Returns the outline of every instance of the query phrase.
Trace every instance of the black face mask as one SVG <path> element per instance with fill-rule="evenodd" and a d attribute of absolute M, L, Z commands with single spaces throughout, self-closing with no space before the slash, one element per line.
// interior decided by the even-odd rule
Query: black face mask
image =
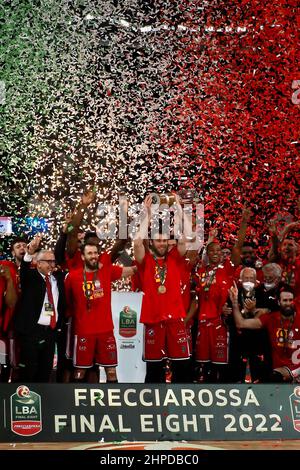
<path fill-rule="evenodd" d="M 292 305 L 291 307 L 283 307 L 285 308 L 281 307 L 280 310 L 282 315 L 286 317 L 289 317 L 295 314 L 295 309 Z"/>

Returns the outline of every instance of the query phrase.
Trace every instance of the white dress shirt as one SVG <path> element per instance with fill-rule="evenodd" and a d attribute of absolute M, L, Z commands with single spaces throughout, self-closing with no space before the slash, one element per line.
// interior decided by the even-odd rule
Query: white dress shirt
<path fill-rule="evenodd" d="M 50 302 L 49 301 L 47 293 L 47 290 L 46 290 L 43 304 L 40 316 L 38 322 L 38 324 L 42 325 L 49 326 L 51 321 L 51 317 L 47 311 L 46 313 L 45 304 Z M 58 319 L 58 309 L 57 311 L 58 303 L 59 292 L 58 290 L 57 281 L 53 275 L 49 275 L 49 277 L 51 284 L 52 293 L 54 304 L 55 313 L 56 317 L 56 322 Z M 39 273 L 43 278 L 45 283 L 46 283 L 45 279 L 45 275 L 43 275 L 40 271 Z"/>
<path fill-rule="evenodd" d="M 48 297 L 47 292 L 47 288 L 46 290 L 44 300 L 42 308 L 38 322 L 38 324 L 46 326 L 49 326 L 51 321 L 51 317 L 47 311 L 46 313 L 45 305 L 46 303 L 50 303 Z M 55 313 L 56 317 L 56 322 L 58 319 L 58 303 L 59 293 L 58 288 L 57 281 L 53 275 L 49 275 L 49 277 L 51 284 L 52 293 L 54 304 Z M 26 253 L 24 257 L 24 261 L 27 262 L 31 262 L 32 260 L 32 256 L 27 253 Z M 46 283 L 45 278 L 47 277 L 39 271 L 38 270 L 39 273 L 42 277 L 45 283 Z"/>

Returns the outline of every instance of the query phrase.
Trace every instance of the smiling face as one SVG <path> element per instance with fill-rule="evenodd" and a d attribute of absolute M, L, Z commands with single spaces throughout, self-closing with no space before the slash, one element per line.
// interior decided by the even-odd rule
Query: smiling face
<path fill-rule="evenodd" d="M 27 246 L 26 242 L 24 242 L 20 241 L 15 243 L 12 248 L 12 254 L 16 261 L 20 263 L 22 260 L 26 252 L 26 248 Z"/>
<path fill-rule="evenodd" d="M 99 254 L 97 246 L 93 245 L 86 244 L 83 251 L 82 256 L 82 260 L 84 261 L 86 269 L 90 271 L 94 271 L 98 269 Z"/>
<path fill-rule="evenodd" d="M 254 248 L 251 246 L 245 245 L 242 247 L 241 256 L 242 264 L 245 266 L 254 267 L 256 256 Z"/>
<path fill-rule="evenodd" d="M 153 253 L 158 257 L 163 257 L 167 254 L 169 245 L 168 244 L 168 239 L 166 235 L 159 234 L 156 238 L 151 240 L 151 242 L 150 247 Z"/>
<path fill-rule="evenodd" d="M 225 248 L 221 250 L 222 254 L 222 262 L 226 261 L 225 260 L 230 258 L 231 256 L 231 250 L 227 248 Z"/>
<path fill-rule="evenodd" d="M 221 246 L 217 243 L 213 243 L 215 242 L 211 243 L 210 243 L 207 248 L 207 254 L 209 262 L 210 265 L 214 265 L 216 266 L 221 262 L 222 256 Z"/>
<path fill-rule="evenodd" d="M 294 239 L 290 239 L 286 238 L 287 239 L 284 239 L 281 245 L 281 255 L 283 259 L 288 259 L 293 258 L 296 256 L 297 252 L 297 245 Z"/>
<path fill-rule="evenodd" d="M 42 251 L 38 253 L 36 263 L 38 271 L 44 275 L 49 275 L 54 271 L 55 267 L 55 257 L 53 252 L 52 251 L 42 250 Z"/>
<path fill-rule="evenodd" d="M 263 273 L 264 283 L 265 284 L 276 287 L 279 283 L 281 279 L 281 277 L 279 274 L 274 268 L 268 266 L 263 269 Z"/>
<path fill-rule="evenodd" d="M 282 315 L 287 317 L 293 315 L 295 311 L 294 306 L 294 297 L 293 293 L 289 292 L 284 292 L 283 290 L 280 294 L 279 302 L 280 310 L 282 314 Z"/>

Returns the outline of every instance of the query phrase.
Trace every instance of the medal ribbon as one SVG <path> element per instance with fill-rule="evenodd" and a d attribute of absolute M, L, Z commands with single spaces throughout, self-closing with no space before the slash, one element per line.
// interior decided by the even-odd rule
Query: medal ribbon
<path fill-rule="evenodd" d="M 163 266 L 160 266 L 155 256 L 153 256 L 156 264 L 155 271 L 155 280 L 156 282 L 160 282 L 160 285 L 164 285 L 166 279 L 167 271 L 167 267 L 165 257 L 164 260 Z M 159 281 L 157 280 L 158 278 L 159 280 Z"/>
<path fill-rule="evenodd" d="M 202 285 L 204 288 L 205 293 L 206 291 L 206 297 L 208 297 L 208 294 L 210 287 L 211 286 L 216 275 L 216 272 L 217 268 L 214 268 L 208 278 L 208 270 L 206 273 L 205 279 L 203 284 Z"/>
<path fill-rule="evenodd" d="M 83 270 L 84 286 L 84 290 L 85 296 L 87 300 L 87 310 L 90 310 L 91 306 L 91 300 L 90 298 L 92 294 L 92 292 L 89 288 L 87 282 L 85 269 Z M 95 282 L 98 276 L 98 271 L 95 271 L 93 276 L 92 285 L 95 286 Z"/>
<path fill-rule="evenodd" d="M 289 320 L 289 324 L 287 328 L 287 334 L 284 327 L 283 319 L 281 317 L 280 319 L 281 325 L 281 329 L 279 333 L 280 337 L 284 338 L 283 339 L 284 347 L 285 351 L 289 342 L 289 335 L 293 325 L 294 321 L 294 314 L 293 317 Z"/>

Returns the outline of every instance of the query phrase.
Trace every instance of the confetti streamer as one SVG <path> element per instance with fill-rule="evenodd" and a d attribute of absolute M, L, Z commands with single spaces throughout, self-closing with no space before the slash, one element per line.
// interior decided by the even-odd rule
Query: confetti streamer
<path fill-rule="evenodd" d="M 0 79 L 5 89 L 5 98 L 0 96 L 1 146 L 0 170 L 1 174 L 0 201 L 1 214 L 18 218 L 16 232 L 26 231 L 26 218 L 48 219 L 49 231 L 44 243 L 52 246 L 63 223 L 66 209 L 74 207 L 83 191 L 93 187 L 99 203 L 117 204 L 119 193 L 125 193 L 131 204 L 141 201 L 147 192 L 165 192 L 194 189 L 205 206 L 206 229 L 216 224 L 222 240 L 234 243 L 242 206 L 246 201 L 253 213 L 248 234 L 265 252 L 269 241 L 265 223 L 280 213 L 292 218 L 297 217 L 296 201 L 299 195 L 299 107 L 291 97 L 298 91 L 291 87 L 300 77 L 296 63 L 297 37 L 297 0 L 231 1 L 171 0 L 80 1 L 30 0 L 25 2 L 1 2 L 0 17 L 2 26 L 0 58 L 3 65 Z M 84 229 L 91 229 L 98 222 L 94 206 L 84 220 Z"/>

